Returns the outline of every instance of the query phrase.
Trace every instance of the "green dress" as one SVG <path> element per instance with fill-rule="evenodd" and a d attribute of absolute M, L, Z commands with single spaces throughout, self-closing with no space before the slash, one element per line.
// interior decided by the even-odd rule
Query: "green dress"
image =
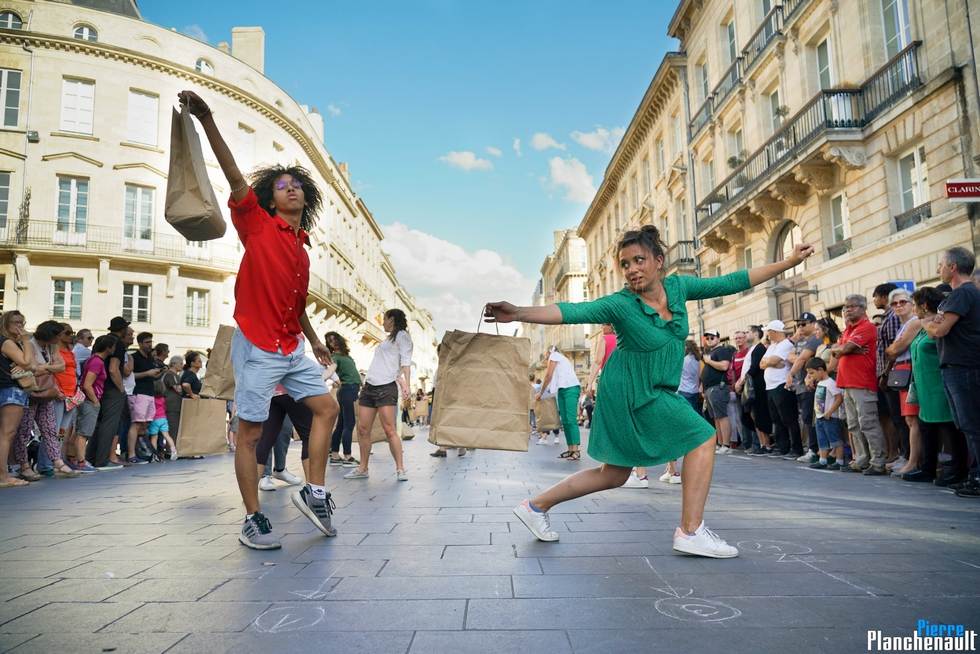
<path fill-rule="evenodd" d="M 750 288 L 748 272 L 743 270 L 729 275 L 709 279 L 677 275 L 667 276 L 663 282 L 672 319 L 668 322 L 628 289 L 586 303 L 558 303 L 564 324 L 611 323 L 617 335 L 617 344 L 604 367 L 592 422 L 588 448 L 588 455 L 597 461 L 624 467 L 658 465 L 677 459 L 714 436 L 715 428 L 696 413 L 687 400 L 677 394 L 684 359 L 684 344 L 690 332 L 685 302 L 733 294 Z"/>
<path fill-rule="evenodd" d="M 912 361 L 912 371 L 919 408 L 918 420 L 929 423 L 938 423 L 953 422 L 953 417 L 943 385 L 936 341 L 928 337 L 922 328 L 910 346 Z"/>

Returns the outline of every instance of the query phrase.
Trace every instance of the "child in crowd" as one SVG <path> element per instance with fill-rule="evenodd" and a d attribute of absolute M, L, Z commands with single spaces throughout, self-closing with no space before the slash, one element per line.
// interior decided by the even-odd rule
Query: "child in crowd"
<path fill-rule="evenodd" d="M 814 407 L 815 422 L 819 449 L 819 460 L 811 464 L 809 468 L 839 470 L 844 460 L 844 447 L 840 437 L 843 417 L 843 393 L 837 386 L 835 380 L 829 376 L 826 363 L 821 357 L 811 357 L 806 364 L 807 379 L 815 386 Z M 833 457 L 827 457 L 832 453 Z"/>
<path fill-rule="evenodd" d="M 107 372 L 105 361 L 112 353 L 117 339 L 111 335 L 103 335 L 96 339 L 93 345 L 92 354 L 86 359 L 81 371 L 81 387 L 86 399 L 78 407 L 74 437 L 65 450 L 76 453 L 75 471 L 92 474 L 98 470 L 84 459 L 88 441 L 94 433 L 101 407 L 101 403 Z M 122 467 L 119 463 L 112 467 Z"/>
<path fill-rule="evenodd" d="M 167 419 L 165 394 L 166 390 L 165 384 L 161 380 L 154 383 L 154 399 L 155 409 L 154 420 L 148 425 L 147 432 L 150 441 L 156 450 L 156 436 L 161 434 L 170 450 L 170 459 L 175 461 L 178 457 L 176 445 L 169 432 L 169 424 Z"/>

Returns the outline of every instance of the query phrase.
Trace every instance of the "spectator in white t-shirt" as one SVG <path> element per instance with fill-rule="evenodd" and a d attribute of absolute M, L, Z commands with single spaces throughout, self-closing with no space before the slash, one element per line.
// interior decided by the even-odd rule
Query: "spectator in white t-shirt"
<path fill-rule="evenodd" d="M 843 392 L 838 388 L 834 379 L 829 376 L 826 363 L 821 357 L 811 357 L 805 364 L 807 380 L 815 385 L 814 402 L 814 414 L 818 443 L 819 461 L 810 464 L 810 468 L 839 470 L 843 462 L 844 448 L 841 436 L 843 422 L 845 418 L 843 408 Z M 829 461 L 831 453 L 834 460 Z"/>
<path fill-rule="evenodd" d="M 773 423 L 773 437 L 775 441 L 773 451 L 768 457 L 775 458 L 794 459 L 802 455 L 801 433 L 798 416 L 798 408 L 794 392 L 786 389 L 785 385 L 790 369 L 788 358 L 793 349 L 793 344 L 786 336 L 784 323 L 779 320 L 773 320 L 764 327 L 771 344 L 768 348 L 760 365 L 763 370 L 771 418 Z M 795 452 L 794 447 L 800 451 Z"/>

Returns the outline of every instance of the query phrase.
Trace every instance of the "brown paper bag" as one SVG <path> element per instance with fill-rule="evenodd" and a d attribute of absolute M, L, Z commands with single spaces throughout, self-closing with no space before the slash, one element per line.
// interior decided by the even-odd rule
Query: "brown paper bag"
<path fill-rule="evenodd" d="M 534 405 L 536 427 L 539 433 L 563 429 L 562 428 L 556 397 L 549 397 L 537 401 Z"/>
<path fill-rule="evenodd" d="M 183 457 L 220 454 L 227 451 L 226 430 L 226 405 L 224 401 L 203 399 L 197 400 L 185 398 L 182 403 L 177 445 L 178 454 Z"/>
<path fill-rule="evenodd" d="M 235 388 L 235 380 L 231 357 L 231 341 L 235 331 L 235 327 L 226 325 L 219 325 L 215 340 L 211 352 L 211 356 L 208 360 L 206 372 L 202 380 L 201 396 L 223 400 L 234 400 Z"/>
<path fill-rule="evenodd" d="M 454 331 L 444 335 L 440 350 L 438 375 L 439 379 L 434 395 L 430 442 L 440 446 L 519 451 L 527 451 L 530 435 L 529 415 L 530 407 L 527 380 L 527 372 L 530 359 L 530 339 Z"/>
<path fill-rule="evenodd" d="M 184 106 L 179 112 L 173 108 L 170 157 L 165 208 L 165 218 L 182 236 L 191 241 L 205 241 L 217 239 L 225 234 L 226 225 L 220 210 L 220 205 L 209 179 L 199 138 L 188 109 Z"/>

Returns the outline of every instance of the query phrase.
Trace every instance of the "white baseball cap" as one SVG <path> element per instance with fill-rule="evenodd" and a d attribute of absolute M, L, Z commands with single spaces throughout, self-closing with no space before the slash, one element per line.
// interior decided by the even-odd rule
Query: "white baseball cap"
<path fill-rule="evenodd" d="M 772 320 L 762 329 L 765 331 L 774 331 L 785 332 L 786 330 L 785 324 L 779 320 Z"/>

